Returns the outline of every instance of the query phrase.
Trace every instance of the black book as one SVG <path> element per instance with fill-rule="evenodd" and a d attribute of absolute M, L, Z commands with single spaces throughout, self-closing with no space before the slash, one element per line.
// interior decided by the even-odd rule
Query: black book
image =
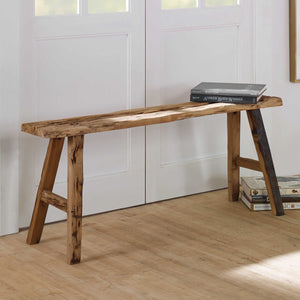
<path fill-rule="evenodd" d="M 233 83 L 228 83 L 206 82 L 202 82 L 191 90 L 190 100 L 196 102 L 208 102 L 213 103 L 217 102 L 230 103 L 251 104 L 255 104 L 261 97 L 263 93 L 266 89 L 266 85 L 262 84 L 255 84 Z"/>

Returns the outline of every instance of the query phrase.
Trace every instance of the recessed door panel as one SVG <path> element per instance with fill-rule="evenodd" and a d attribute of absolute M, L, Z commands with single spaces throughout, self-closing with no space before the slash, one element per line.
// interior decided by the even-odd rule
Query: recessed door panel
<path fill-rule="evenodd" d="M 252 82 L 253 62 L 251 30 L 251 22 L 252 8 L 251 1 L 241 1 L 240 5 L 235 1 L 200 1 L 192 2 L 184 1 L 177 7 L 174 2 L 157 0 L 147 4 L 148 17 L 146 26 L 147 30 L 146 99 L 147 106 L 186 102 L 189 101 L 191 88 L 204 81 L 235 82 Z M 227 186 L 226 166 L 227 154 L 227 140 L 226 115 L 217 115 L 153 126 L 147 128 L 147 157 L 146 166 L 147 190 L 146 194 L 147 202 L 151 202 L 225 187 Z"/>
<path fill-rule="evenodd" d="M 39 7 L 34 7 L 34 0 L 22 5 L 22 41 L 23 47 L 21 71 L 23 75 L 21 110 L 21 122 L 65 118 L 75 116 L 98 114 L 145 106 L 145 79 L 141 74 L 145 74 L 145 6 L 144 1 L 135 0 L 119 2 L 112 6 L 106 0 L 101 7 L 94 1 L 76 1 L 76 13 L 71 3 L 57 1 L 53 2 L 38 0 Z M 84 167 L 83 212 L 89 214 L 141 204 L 145 203 L 145 137 L 144 128 L 132 129 L 86 135 L 84 146 Z M 21 145 L 21 173 L 31 175 L 23 178 L 20 189 L 23 196 L 21 205 L 20 226 L 28 227 L 48 141 L 23 134 Z M 65 142 L 54 191 L 64 197 L 67 193 L 67 154 Z M 65 218 L 64 214 L 51 206 L 46 221 L 54 221 Z"/>

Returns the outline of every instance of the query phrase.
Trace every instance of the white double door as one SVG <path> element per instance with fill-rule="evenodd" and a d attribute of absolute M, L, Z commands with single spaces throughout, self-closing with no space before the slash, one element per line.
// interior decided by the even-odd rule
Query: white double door
<path fill-rule="evenodd" d="M 248 46 L 252 43 L 243 37 L 249 23 L 245 15 L 248 1 L 242 1 L 241 6 L 219 7 L 206 9 L 199 4 L 197 8 L 169 10 L 162 10 L 160 0 L 143 1 L 139 0 L 126 1 L 120 12 L 91 13 L 88 7 L 96 1 L 76 0 L 77 10 L 69 15 L 37 13 L 32 0 L 21 4 L 21 92 L 20 117 L 22 123 L 37 120 L 55 119 L 81 115 L 104 113 L 124 109 L 188 101 L 190 88 L 202 81 L 241 81 L 252 80 L 245 71 L 251 63 Z M 85 136 L 84 155 L 84 196 L 83 211 L 85 215 L 151 202 L 226 186 L 226 129 L 224 115 L 194 120 L 188 120 L 167 124 L 89 135 Z M 47 145 L 46 140 L 21 134 L 20 175 L 20 227 L 28 226 Z M 54 192 L 66 196 L 66 148 L 62 156 L 56 181 Z M 46 220 L 51 221 L 65 218 L 65 214 L 51 207 Z"/>

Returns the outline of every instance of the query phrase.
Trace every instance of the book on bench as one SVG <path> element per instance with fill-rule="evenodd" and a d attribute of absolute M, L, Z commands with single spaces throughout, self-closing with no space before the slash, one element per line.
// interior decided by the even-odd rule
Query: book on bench
<path fill-rule="evenodd" d="M 202 82 L 195 87 L 191 89 L 190 101 L 194 102 L 223 103 L 248 104 L 256 104 L 259 100 L 266 89 L 266 85 L 264 84 L 231 83 L 207 82 Z"/>

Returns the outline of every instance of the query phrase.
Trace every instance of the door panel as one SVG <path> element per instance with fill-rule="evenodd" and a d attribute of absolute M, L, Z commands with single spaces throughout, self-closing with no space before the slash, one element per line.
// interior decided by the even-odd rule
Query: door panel
<path fill-rule="evenodd" d="M 147 76 L 146 87 L 146 102 L 147 106 L 184 102 L 189 101 L 190 89 L 202 81 L 241 82 L 253 82 L 252 49 L 253 45 L 251 34 L 252 7 L 250 1 L 241 1 L 241 5 L 219 6 L 221 0 L 206 5 L 216 5 L 212 7 L 205 6 L 205 1 L 198 1 L 196 7 L 180 9 L 161 9 L 161 1 L 147 2 L 147 41 L 146 72 Z M 226 187 L 227 183 L 226 169 L 227 153 L 226 115 L 220 115 L 187 120 L 147 127 L 146 156 L 147 184 L 146 201 L 150 202 Z M 165 5 L 172 2 L 165 0 Z M 222 2 L 228 4 L 226 0 Z"/>
<path fill-rule="evenodd" d="M 26 74 L 23 84 L 21 122 L 38 120 L 55 119 L 92 114 L 99 114 L 108 112 L 145 106 L 145 7 L 143 1 L 133 0 L 121 12 L 117 12 L 117 7 L 95 7 L 93 1 L 79 1 L 78 15 L 51 15 L 34 16 L 34 3 L 22 6 L 24 52 L 22 62 L 22 74 Z M 141 204 L 145 203 L 145 135 L 144 128 L 133 129 L 87 135 L 85 139 L 84 152 L 83 214 L 89 214 Z M 22 174 L 32 174 L 21 181 L 22 204 L 21 211 L 25 212 L 20 217 L 21 226 L 28 226 L 48 141 L 24 135 L 21 144 L 22 149 L 21 162 Z M 67 189 L 66 142 L 53 191 L 66 197 Z M 65 214 L 51 207 L 47 217 L 47 222 L 65 218 Z M 101 11 L 107 9 L 113 13 L 96 13 L 98 9 Z"/>

